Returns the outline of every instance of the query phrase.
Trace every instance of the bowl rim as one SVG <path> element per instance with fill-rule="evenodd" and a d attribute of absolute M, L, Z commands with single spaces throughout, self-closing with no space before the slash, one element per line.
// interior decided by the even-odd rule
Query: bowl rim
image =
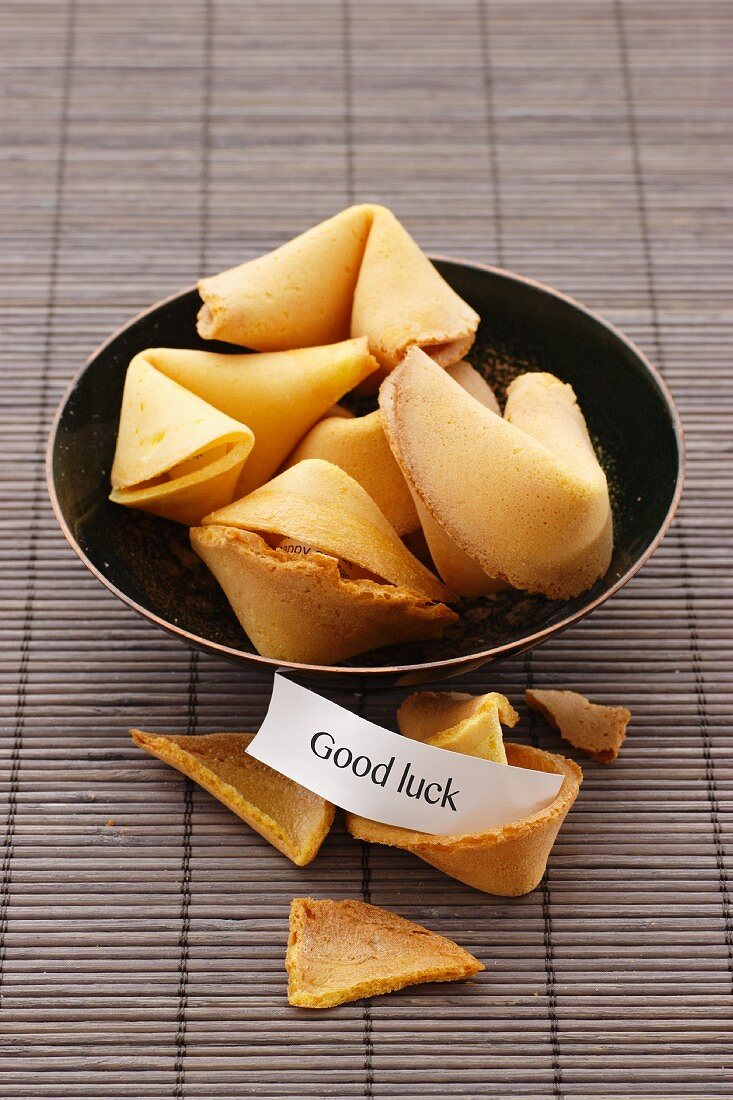
<path fill-rule="evenodd" d="M 524 652 L 557 634 L 598 608 L 619 591 L 642 567 L 657 549 L 669 529 L 678 507 L 683 489 L 686 465 L 684 428 L 672 394 L 660 372 L 641 349 L 615 325 L 571 296 L 537 280 L 500 267 L 438 253 L 429 253 L 430 260 L 475 270 L 515 282 L 539 291 L 572 307 L 609 332 L 637 358 L 655 383 L 670 417 L 677 446 L 678 459 L 674 491 L 666 514 L 657 532 L 645 550 L 613 584 L 584 607 L 567 615 L 557 622 L 522 638 L 475 652 L 422 662 L 380 666 L 322 665 L 281 660 L 241 650 L 200 636 L 150 611 L 114 584 L 86 555 L 77 541 L 63 515 L 56 490 L 53 466 L 53 456 L 61 418 L 74 391 L 91 364 L 120 336 L 140 320 L 197 289 L 197 283 L 180 289 L 140 311 L 117 328 L 95 348 L 69 382 L 54 414 L 47 443 L 45 464 L 47 488 L 55 516 L 65 538 L 78 557 L 97 580 L 121 601 L 149 621 L 193 647 L 213 652 L 226 658 L 258 664 L 265 670 L 287 669 L 292 672 L 323 676 L 372 677 L 422 675 L 429 672 L 460 675 L 464 665 L 474 669 L 500 657 Z"/>

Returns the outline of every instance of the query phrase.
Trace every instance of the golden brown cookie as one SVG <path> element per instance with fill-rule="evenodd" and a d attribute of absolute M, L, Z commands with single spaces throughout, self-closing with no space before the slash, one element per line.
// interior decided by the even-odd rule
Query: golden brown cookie
<path fill-rule="evenodd" d="M 295 1007 L 324 1008 L 401 989 L 407 986 L 427 982 L 443 982 L 465 979 L 484 969 L 483 964 L 450 940 L 383 909 L 355 900 L 336 901 L 295 898 L 291 906 L 286 966 L 289 976 L 288 999 Z"/>
<path fill-rule="evenodd" d="M 614 707 L 595 704 L 579 693 L 566 690 L 540 690 L 528 689 L 525 694 L 527 704 L 542 714 L 551 726 L 559 731 L 563 739 L 601 763 L 608 764 L 615 761 L 626 736 L 626 730 L 632 714 L 626 707 Z"/>
<path fill-rule="evenodd" d="M 133 728 L 131 735 L 136 745 L 172 766 L 202 786 L 298 866 L 305 866 L 315 857 L 332 824 L 335 810 L 332 804 L 247 754 L 246 749 L 254 735 L 241 733 L 223 733 L 175 736 L 147 733 Z"/>

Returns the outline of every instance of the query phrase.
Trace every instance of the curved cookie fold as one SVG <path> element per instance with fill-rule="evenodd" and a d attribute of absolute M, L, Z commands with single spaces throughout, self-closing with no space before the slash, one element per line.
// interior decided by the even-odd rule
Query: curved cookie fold
<path fill-rule="evenodd" d="M 525 375 L 511 384 L 504 419 L 483 406 L 457 385 L 418 348 L 414 348 L 382 384 L 379 397 L 385 431 L 400 468 L 422 506 L 450 540 L 492 578 L 499 578 L 516 587 L 555 599 L 572 598 L 593 584 L 608 569 L 612 548 L 612 524 L 607 482 L 594 452 L 572 389 L 549 375 Z"/>
<path fill-rule="evenodd" d="M 350 418 L 332 414 L 315 425 L 295 448 L 287 462 L 288 468 L 306 459 L 323 459 L 341 468 L 364 488 L 399 536 L 418 530 L 420 523 L 410 491 L 390 448 L 382 425 L 381 414 L 378 409 L 368 415 Z"/>
<path fill-rule="evenodd" d="M 491 594 L 508 587 L 505 581 L 488 576 L 481 566 L 451 539 L 423 504 L 417 494 L 412 495 L 431 558 L 439 575 L 450 589 L 463 598 L 472 599 Z"/>
<path fill-rule="evenodd" d="M 367 335 L 372 352 L 386 370 L 392 370 L 410 346 L 420 346 L 438 365 L 447 366 L 461 360 L 473 344 L 479 320 L 475 311 L 452 290 L 391 211 L 383 207 L 373 205 L 371 227 L 367 239 L 354 295 L 351 323 L 351 335 Z"/>
<path fill-rule="evenodd" d="M 484 969 L 483 964 L 453 942 L 395 914 L 361 901 L 295 898 L 291 905 L 286 967 L 288 974 L 288 1000 L 292 1005 L 309 1008 L 325 1008 L 398 990 L 413 984 L 466 979 Z"/>
<path fill-rule="evenodd" d="M 506 764 L 507 760 L 503 741 L 502 724 L 513 728 L 520 717 L 504 696 L 494 692 L 477 697 L 464 693 L 427 691 L 414 693 L 402 703 L 397 714 L 399 730 L 403 735 L 441 748 Z"/>
<path fill-rule="evenodd" d="M 379 365 L 369 352 L 366 339 L 362 337 L 326 346 L 301 348 L 273 353 L 223 354 L 204 351 L 164 348 L 148 349 L 144 354 L 147 361 L 166 376 L 229 416 L 247 425 L 254 434 L 254 446 L 240 477 L 236 492 L 240 496 L 265 483 L 275 472 L 302 437 L 343 396 L 377 369 Z"/>
<path fill-rule="evenodd" d="M 500 406 L 492 389 L 481 373 L 466 360 L 461 360 L 446 368 L 446 373 L 477 401 L 485 407 L 500 416 L 502 416 Z"/>
<path fill-rule="evenodd" d="M 295 557 L 283 550 L 271 548 L 258 534 L 233 527 L 212 525 L 191 529 L 191 545 L 219 581 L 241 625 L 260 654 L 280 660 L 312 664 L 333 664 L 374 648 L 440 637 L 457 616 L 448 607 L 400 587 L 366 580 L 352 581 L 342 578 L 336 558 L 316 551 L 304 557 Z"/>
<path fill-rule="evenodd" d="M 566 690 L 543 690 L 529 689 L 524 693 L 527 704 L 542 714 L 551 726 L 559 731 L 564 740 L 585 752 L 599 763 L 608 764 L 615 761 L 626 736 L 626 730 L 632 714 L 626 707 L 595 704 L 579 693 Z"/>
<path fill-rule="evenodd" d="M 555 799 L 544 809 L 520 821 L 480 833 L 455 836 L 437 836 L 370 821 L 350 813 L 345 814 L 348 831 L 357 839 L 403 848 L 456 879 L 484 892 L 502 896 L 518 896 L 533 890 L 542 879 L 556 836 L 579 791 L 582 775 L 580 768 L 570 760 L 529 746 L 507 743 L 505 747 L 508 765 L 563 775 L 563 783 Z"/>
<path fill-rule="evenodd" d="M 155 734 L 133 729 L 130 734 L 136 745 L 172 766 L 202 786 L 299 867 L 310 863 L 316 855 L 333 822 L 335 810 L 332 804 L 247 754 L 246 749 L 254 735 L 241 733 L 223 733 L 175 736 Z"/>
<path fill-rule="evenodd" d="M 111 474 L 111 500 L 122 505 L 154 513 L 187 525 L 199 522 L 204 514 L 230 501 L 243 468 L 254 444 L 254 436 L 249 427 L 224 414 L 154 368 L 141 352 L 131 362 L 126 375 L 115 454 Z"/>
<path fill-rule="evenodd" d="M 205 517 L 203 524 L 239 528 L 268 535 L 284 536 L 306 546 L 360 567 L 376 578 L 380 578 L 428 599 L 439 600 L 450 598 L 450 594 L 443 584 L 408 551 L 378 507 L 361 485 L 336 465 L 319 459 L 307 459 L 291 467 L 251 494 Z"/>
<path fill-rule="evenodd" d="M 198 331 L 205 338 L 220 339 L 266 352 L 335 342 L 349 337 L 367 335 L 371 350 L 385 370 L 393 368 L 410 345 L 423 346 L 442 365 L 454 364 L 472 346 L 479 317 L 447 284 L 389 209 L 371 203 L 349 207 L 271 252 L 222 273 L 200 280 L 199 289 L 204 304 L 199 314 Z"/>

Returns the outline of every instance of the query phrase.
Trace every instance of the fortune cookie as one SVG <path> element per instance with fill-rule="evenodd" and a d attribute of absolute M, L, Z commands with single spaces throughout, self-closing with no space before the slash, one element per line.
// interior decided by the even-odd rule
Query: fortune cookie
<path fill-rule="evenodd" d="M 341 469 L 325 461 L 312 459 L 297 464 L 247 497 L 206 517 L 202 526 L 191 531 L 191 544 L 218 580 L 245 632 L 260 653 L 276 659 L 318 664 L 331 664 L 374 648 L 438 637 L 458 617 L 440 601 L 451 596 L 430 571 L 411 555 L 364 489 Z"/>
<path fill-rule="evenodd" d="M 525 699 L 528 705 L 542 714 L 551 726 L 559 731 L 562 737 L 576 748 L 585 752 L 599 763 L 608 764 L 615 761 L 626 736 L 626 730 L 632 714 L 626 707 L 594 704 L 581 694 L 565 690 L 538 690 L 528 689 L 525 693 Z"/>
<path fill-rule="evenodd" d="M 332 463 L 319 459 L 309 459 L 298 463 L 249 495 L 204 517 L 203 523 L 243 529 L 269 535 L 278 535 L 360 567 L 370 575 L 432 600 L 444 600 L 451 596 L 444 585 L 408 551 L 371 497 L 353 478 Z"/>
<path fill-rule="evenodd" d="M 154 734 L 132 729 L 131 736 L 136 745 L 172 766 L 202 786 L 298 866 L 305 866 L 315 857 L 333 822 L 335 810 L 332 804 L 247 754 L 246 750 L 254 735 L 239 733 L 221 733 L 191 736 L 174 736 Z"/>
<path fill-rule="evenodd" d="M 299 440 L 345 394 L 378 368 L 378 364 L 368 350 L 366 338 L 362 337 L 323 347 L 312 347 L 273 353 L 228 355 L 204 351 L 160 348 L 146 350 L 145 357 L 155 368 L 222 412 L 248 426 L 254 434 L 254 446 L 240 477 L 235 495 L 241 496 L 269 480 Z"/>
<path fill-rule="evenodd" d="M 331 343 L 351 337 L 367 336 L 370 349 L 385 370 L 391 370 L 411 345 L 423 347 L 441 366 L 458 362 L 472 345 L 480 317 L 450 288 L 394 215 L 382 206 L 369 204 L 350 207 L 271 252 L 198 283 L 203 303 L 197 326 L 202 337 L 220 339 L 262 351 L 276 351 Z"/>
<path fill-rule="evenodd" d="M 385 431 L 396 458 L 419 503 L 450 540 L 491 578 L 500 578 L 515 587 L 556 599 L 567 599 L 585 590 L 607 570 L 612 550 L 612 525 L 607 480 L 598 462 L 572 388 L 548 374 L 527 374 L 515 380 L 509 389 L 504 419 L 476 401 L 418 348 L 413 348 L 381 386 L 379 399 Z"/>
<path fill-rule="evenodd" d="M 156 370 L 142 352 L 132 359 L 126 375 L 115 455 L 111 473 L 112 491 L 109 496 L 113 502 L 157 514 L 187 525 L 199 522 L 204 514 L 230 501 L 246 460 L 254 444 L 254 436 L 249 427 L 226 415 Z"/>
<path fill-rule="evenodd" d="M 506 763 L 512 766 L 563 775 L 563 784 L 550 805 L 520 821 L 479 833 L 450 836 L 438 836 L 372 821 L 352 813 L 345 814 L 347 829 L 356 839 L 405 849 L 454 878 L 484 892 L 504 896 L 517 896 L 533 890 L 541 879 L 557 834 L 579 791 L 582 773 L 575 762 L 525 745 L 504 744 Z M 477 735 L 476 721 L 494 711 L 496 718 L 512 726 L 517 720 L 516 713 L 505 698 L 492 693 L 474 701 L 451 693 L 418 693 L 403 704 L 398 716 L 401 732 L 427 743 L 500 762 L 494 729 Z M 445 730 L 446 743 L 440 746 L 441 732 L 436 728 L 444 722 L 454 723 Z"/>
<path fill-rule="evenodd" d="M 410 491 L 390 448 L 383 430 L 379 409 L 367 415 L 348 419 L 331 413 L 312 428 L 291 454 L 287 465 L 291 466 L 306 459 L 322 459 L 334 464 L 346 472 L 364 488 L 378 506 L 399 536 L 418 530 L 420 524 Z"/>
<path fill-rule="evenodd" d="M 398 726 L 403 735 L 441 748 L 505 764 L 507 761 L 501 725 L 516 726 L 519 716 L 503 695 L 494 692 L 479 696 L 449 692 L 418 692 L 407 698 L 398 709 Z"/>
<path fill-rule="evenodd" d="M 364 580 L 350 581 L 341 576 L 337 559 L 316 551 L 298 558 L 281 549 L 273 549 L 258 535 L 234 528 L 213 525 L 191 529 L 191 545 L 219 581 L 241 625 L 259 653 L 277 660 L 320 665 L 334 664 L 371 649 L 438 638 L 457 617 L 448 607 L 395 586 Z"/>
<path fill-rule="evenodd" d="M 325 1008 L 398 990 L 410 985 L 466 979 L 484 969 L 483 964 L 450 940 L 386 910 L 360 901 L 296 898 L 291 903 L 289 936 L 286 957 L 289 1003 L 297 1007 Z"/>

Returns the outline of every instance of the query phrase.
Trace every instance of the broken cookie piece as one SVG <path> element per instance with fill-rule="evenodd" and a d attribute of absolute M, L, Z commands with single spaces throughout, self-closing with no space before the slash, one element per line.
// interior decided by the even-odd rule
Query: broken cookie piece
<path fill-rule="evenodd" d="M 176 736 L 160 735 L 133 729 L 130 734 L 136 745 L 172 766 L 202 786 L 298 866 L 304 866 L 314 859 L 334 820 L 334 805 L 247 754 L 246 749 L 254 735 L 243 733 L 223 733 Z"/>
<path fill-rule="evenodd" d="M 414 984 L 465 979 L 484 969 L 483 964 L 453 942 L 414 923 L 378 907 L 360 901 L 295 898 L 291 905 L 286 967 L 289 976 L 288 999 L 292 1005 L 309 1008 L 324 1008 L 401 989 Z"/>
<path fill-rule="evenodd" d="M 595 704 L 579 693 L 567 690 L 538 690 L 528 689 L 524 695 L 528 705 L 543 715 L 550 725 L 559 731 L 562 737 L 575 747 L 585 752 L 599 763 L 608 764 L 615 761 L 625 737 L 631 713 L 627 708 L 620 706 L 613 707 Z"/>
<path fill-rule="evenodd" d="M 501 724 L 514 727 L 519 717 L 507 699 L 499 693 L 490 693 L 480 696 L 454 692 L 427 692 L 416 692 L 403 702 L 398 711 L 398 726 L 403 735 L 437 747 L 502 763 L 507 764 Z"/>

